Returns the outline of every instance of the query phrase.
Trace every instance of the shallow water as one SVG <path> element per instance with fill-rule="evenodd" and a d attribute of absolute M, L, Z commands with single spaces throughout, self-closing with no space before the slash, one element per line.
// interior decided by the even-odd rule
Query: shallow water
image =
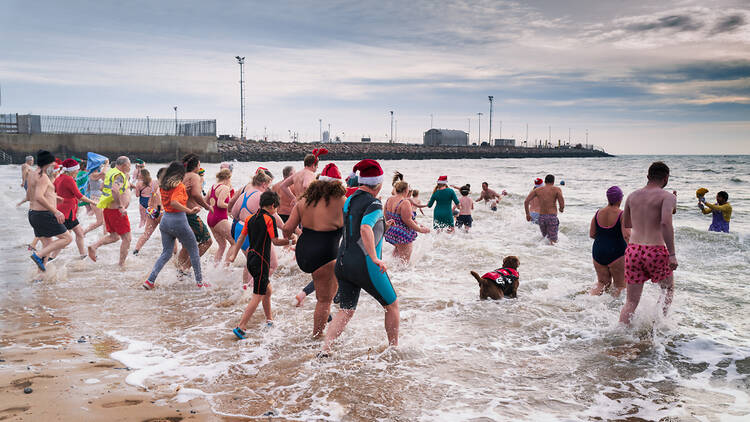
<path fill-rule="evenodd" d="M 260 309 L 250 322 L 250 339 L 238 343 L 231 334 L 249 297 L 240 288 L 242 257 L 230 270 L 214 269 L 206 254 L 203 259 L 205 278 L 215 286 L 207 292 L 197 290 L 191 280 L 178 280 L 172 263 L 160 274 L 156 291 L 144 291 L 140 286 L 161 250 L 158 231 L 138 257 L 128 256 L 127 271 L 121 274 L 116 265 L 117 246 L 103 246 L 98 263 L 78 260 L 74 244 L 68 247 L 41 282 L 33 282 L 35 271 L 23 245 L 33 237 L 23 208 L 12 207 L 22 195 L 17 182 L 19 166 L 0 166 L 1 193 L 7 208 L 7 227 L 0 234 L 5 275 L 1 282 L 4 313 L 44 296 L 54 298 L 56 309 L 70 316 L 82 334 L 107 334 L 126 346 L 112 356 L 132 368 L 126 382 L 160 392 L 176 392 L 177 401 L 203 395 L 218 414 L 258 416 L 269 413 L 286 420 L 652 420 L 662 419 L 707 421 L 744 420 L 750 415 L 750 325 L 749 320 L 750 216 L 750 156 L 621 157 L 602 159 L 521 159 L 382 161 L 385 172 L 402 171 L 426 203 L 437 175 L 447 174 L 453 184 L 471 183 L 475 197 L 485 179 L 494 190 L 506 189 L 510 194 L 495 213 L 478 203 L 471 233 L 419 235 L 411 265 L 397 265 L 387 245 L 384 252 L 401 306 L 400 347 L 386 348 L 382 308 L 366 294 L 330 360 L 315 360 L 321 342 L 310 339 L 314 298 L 308 298 L 303 308 L 295 308 L 293 297 L 310 279 L 295 266 L 293 254 L 280 253 L 280 267 L 272 278 L 275 326 L 265 329 Z M 622 329 L 617 322 L 623 298 L 593 297 L 584 294 L 595 281 L 587 229 L 594 211 L 606 202 L 604 191 L 615 183 L 628 193 L 644 184 L 648 163 L 663 157 L 673 170 L 669 188 L 679 192 L 675 223 L 678 261 L 675 301 L 667 318 L 658 311 L 659 287 L 648 284 L 631 329 Z M 559 245 L 545 245 L 536 227 L 525 221 L 522 202 L 533 180 L 549 172 L 566 181 Z M 479 301 L 477 284 L 468 272 L 494 270 L 509 253 L 521 259 L 519 300 Z M 710 217 L 699 214 L 693 191 L 707 186 L 711 199 L 718 190 L 728 190 L 734 209 L 731 234 L 707 233 Z M 259 163 L 235 163 L 234 185 L 246 182 Z M 264 163 L 276 176 L 287 163 Z M 139 220 L 134 202 L 129 211 L 134 228 Z M 353 162 L 338 162 L 345 175 Z M 87 245 L 101 234 L 99 230 L 87 237 Z M 207 174 L 212 175 L 219 166 L 208 164 Z M 430 211 L 419 220 L 429 226 Z"/>

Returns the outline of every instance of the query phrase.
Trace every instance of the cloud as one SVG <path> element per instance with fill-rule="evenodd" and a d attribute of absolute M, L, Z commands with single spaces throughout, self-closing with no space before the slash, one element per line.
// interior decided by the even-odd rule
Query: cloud
<path fill-rule="evenodd" d="M 719 19 L 714 26 L 712 30 L 712 34 L 716 34 L 733 31 L 745 25 L 746 21 L 745 16 L 741 14 L 733 14 Z"/>
<path fill-rule="evenodd" d="M 651 31 L 665 29 L 673 30 L 677 32 L 684 31 L 694 31 L 703 27 L 703 23 L 695 20 L 690 15 L 671 15 L 655 18 L 651 18 L 646 22 L 627 24 L 624 29 L 634 32 Z"/>

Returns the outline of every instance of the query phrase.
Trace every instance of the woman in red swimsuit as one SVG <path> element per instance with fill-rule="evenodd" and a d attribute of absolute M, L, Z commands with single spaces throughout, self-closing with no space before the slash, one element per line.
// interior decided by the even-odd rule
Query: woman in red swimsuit
<path fill-rule="evenodd" d="M 225 168 L 219 171 L 216 176 L 217 182 L 211 188 L 206 198 L 206 202 L 209 204 L 210 208 L 207 220 L 208 225 L 218 245 L 218 249 L 214 257 L 215 262 L 221 262 L 228 243 L 230 246 L 234 244 L 234 239 L 230 233 L 230 224 L 228 218 L 228 205 L 233 192 L 231 185 L 231 170 Z"/>

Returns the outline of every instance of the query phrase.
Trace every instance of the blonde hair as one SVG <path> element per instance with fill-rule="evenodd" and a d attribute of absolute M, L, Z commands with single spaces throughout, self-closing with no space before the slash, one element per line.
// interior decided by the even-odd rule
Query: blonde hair
<path fill-rule="evenodd" d="M 218 181 L 222 181 L 230 179 L 232 175 L 232 171 L 228 168 L 224 168 L 219 171 L 216 175 L 216 177 Z"/>
<path fill-rule="evenodd" d="M 261 185 L 270 183 L 273 179 L 264 171 L 261 171 L 254 175 L 254 176 L 252 180 L 252 185 L 258 187 L 256 186 L 261 186 Z"/>
<path fill-rule="evenodd" d="M 403 193 L 407 191 L 409 187 L 408 183 L 403 181 L 399 181 L 394 184 L 394 189 L 396 193 Z"/>

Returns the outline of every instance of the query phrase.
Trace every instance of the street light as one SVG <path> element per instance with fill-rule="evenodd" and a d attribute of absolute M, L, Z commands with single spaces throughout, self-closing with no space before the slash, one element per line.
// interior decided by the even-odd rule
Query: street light
<path fill-rule="evenodd" d="M 241 134 L 240 139 L 244 141 L 244 68 L 243 68 L 245 57 L 236 56 L 235 58 L 240 66 L 240 86 L 241 108 Z"/>
<path fill-rule="evenodd" d="M 477 113 L 478 117 L 478 146 L 481 145 L 481 116 L 484 114 L 480 112 Z"/>
<path fill-rule="evenodd" d="M 173 107 L 175 114 L 175 136 L 179 135 L 178 134 L 178 128 L 177 111 L 178 107 L 177 106 L 173 106 Z"/>
<path fill-rule="evenodd" d="M 492 142 L 492 138 L 491 134 L 492 130 L 492 123 L 493 103 L 493 96 L 488 96 L 490 105 L 489 120 L 489 126 L 488 143 L 491 144 Z"/>
<path fill-rule="evenodd" d="M 319 119 L 319 124 L 320 138 L 320 142 L 323 142 L 322 130 L 322 119 Z"/>
<path fill-rule="evenodd" d="M 393 143 L 393 137 L 394 119 L 394 111 L 391 110 L 390 112 L 391 120 L 390 141 L 388 142 Z"/>

